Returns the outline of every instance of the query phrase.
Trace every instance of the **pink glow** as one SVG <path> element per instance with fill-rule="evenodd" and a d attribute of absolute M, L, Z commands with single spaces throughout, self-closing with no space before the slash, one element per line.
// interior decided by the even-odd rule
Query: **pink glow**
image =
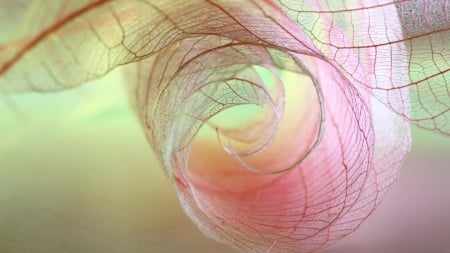
<path fill-rule="evenodd" d="M 19 35 L 10 32 L 0 39 L 0 89 L 5 92 L 36 91 L 54 91 L 75 87 L 85 82 L 102 76 L 117 66 L 134 63 L 127 72 L 132 99 L 149 141 L 177 190 L 181 204 L 189 216 L 205 234 L 244 252 L 311 252 L 325 247 L 356 230 L 378 205 L 395 179 L 410 146 L 409 123 L 449 136 L 448 45 L 449 26 L 447 9 L 441 10 L 439 1 L 419 1 L 425 8 L 419 9 L 415 1 L 254 1 L 201 1 L 82 1 L 76 2 L 59 0 L 40 5 L 49 15 L 36 17 L 40 22 L 25 20 L 23 25 L 18 11 L 12 12 L 11 17 L 0 22 L 13 26 L 29 28 Z M 234 106 L 253 104 L 266 108 L 267 116 L 252 125 L 234 129 L 216 128 L 221 141 L 196 139 L 198 132 L 213 117 L 222 111 Z M 254 66 L 267 69 L 280 76 L 280 70 L 297 74 L 297 79 L 287 81 L 278 76 L 274 90 L 270 91 Z M 310 86 L 299 91 L 298 101 L 284 110 L 291 94 L 284 93 L 287 85 Z M 436 13 L 434 22 L 428 20 L 430 12 Z M 2 8 L 15 8 L 5 3 L 0 2 Z"/>

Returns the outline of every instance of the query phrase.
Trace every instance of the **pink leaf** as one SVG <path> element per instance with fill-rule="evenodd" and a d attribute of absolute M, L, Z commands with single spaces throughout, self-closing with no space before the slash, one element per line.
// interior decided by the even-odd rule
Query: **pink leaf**
<path fill-rule="evenodd" d="M 450 135 L 448 120 L 450 103 L 449 82 L 449 1 L 287 1 L 223 1 L 202 0 L 180 1 L 74 1 L 57 0 L 14 5 L 1 0 L 0 22 L 8 27 L 0 39 L 0 89 L 6 92 L 35 91 L 47 92 L 75 87 L 85 82 L 102 76 L 117 66 L 135 62 L 135 75 L 129 75 L 130 87 L 138 114 L 150 142 L 169 176 L 174 183 L 184 210 L 205 234 L 244 252 L 311 252 L 325 247 L 352 232 L 371 214 L 395 179 L 410 145 L 409 122 L 445 135 Z M 220 113 L 253 105 L 259 109 L 255 116 L 246 118 L 241 125 L 227 125 L 228 121 L 215 121 Z M 206 138 L 208 129 L 215 138 Z"/>

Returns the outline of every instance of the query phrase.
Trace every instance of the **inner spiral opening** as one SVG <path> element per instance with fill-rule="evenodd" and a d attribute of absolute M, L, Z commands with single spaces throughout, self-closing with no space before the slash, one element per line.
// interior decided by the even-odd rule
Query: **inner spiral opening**
<path fill-rule="evenodd" d="M 274 70 L 260 66 L 252 66 L 263 81 L 264 87 L 257 87 L 268 97 L 260 96 L 261 100 L 256 100 L 252 103 L 234 106 L 225 110 L 211 118 L 202 126 L 192 143 L 189 164 L 189 175 L 192 181 L 212 187 L 233 191 L 243 191 L 271 181 L 277 178 L 281 172 L 295 168 L 307 155 L 318 140 L 320 134 L 321 114 L 320 103 L 318 93 L 311 78 L 307 75 L 284 70 Z"/>

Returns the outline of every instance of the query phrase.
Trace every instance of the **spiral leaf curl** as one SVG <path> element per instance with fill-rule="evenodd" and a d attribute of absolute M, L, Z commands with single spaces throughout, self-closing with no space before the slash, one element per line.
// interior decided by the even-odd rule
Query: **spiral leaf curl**
<path fill-rule="evenodd" d="M 448 121 L 450 102 L 448 90 L 449 74 L 449 4 L 445 1 L 203 1 L 136 1 L 59 1 L 34 1 L 22 17 L 17 10 L 0 16 L 1 25 L 9 27 L 0 41 L 0 88 L 5 92 L 41 91 L 45 92 L 71 88 L 103 75 L 117 66 L 135 62 L 136 74 L 129 77 L 133 100 L 149 141 L 176 187 L 183 208 L 204 233 L 244 252 L 310 252 L 324 247 L 355 230 L 379 203 L 393 181 L 409 148 L 409 122 L 445 135 L 450 133 Z M 232 107 L 254 105 L 260 108 L 260 114 L 242 126 L 224 127 L 213 122 L 213 118 Z M 199 137 L 201 130 L 210 127 L 217 138 L 205 140 Z M 269 84 L 261 74 L 261 68 L 271 72 L 275 81 Z M 26 4 L 14 6 L 4 1 L 2 9 L 28 8 Z M 288 81 L 283 75 L 295 76 Z"/>

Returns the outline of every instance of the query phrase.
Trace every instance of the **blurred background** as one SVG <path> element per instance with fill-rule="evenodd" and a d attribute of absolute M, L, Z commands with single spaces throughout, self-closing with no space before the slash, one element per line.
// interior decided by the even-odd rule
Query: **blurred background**
<path fill-rule="evenodd" d="M 100 253 L 105 252 L 154 253 L 181 253 L 185 252 L 208 253 L 233 253 L 234 251 L 203 236 L 182 212 L 173 189 L 157 162 L 146 140 L 143 132 L 128 103 L 120 70 L 116 70 L 101 80 L 87 84 L 78 89 L 52 94 L 27 94 L 0 98 L 0 253 L 60 253 L 67 252 Z M 325 251 L 329 253 L 373 252 L 450 253 L 450 139 L 414 128 L 412 150 L 401 172 L 401 176 L 381 205 L 359 230 Z"/>

